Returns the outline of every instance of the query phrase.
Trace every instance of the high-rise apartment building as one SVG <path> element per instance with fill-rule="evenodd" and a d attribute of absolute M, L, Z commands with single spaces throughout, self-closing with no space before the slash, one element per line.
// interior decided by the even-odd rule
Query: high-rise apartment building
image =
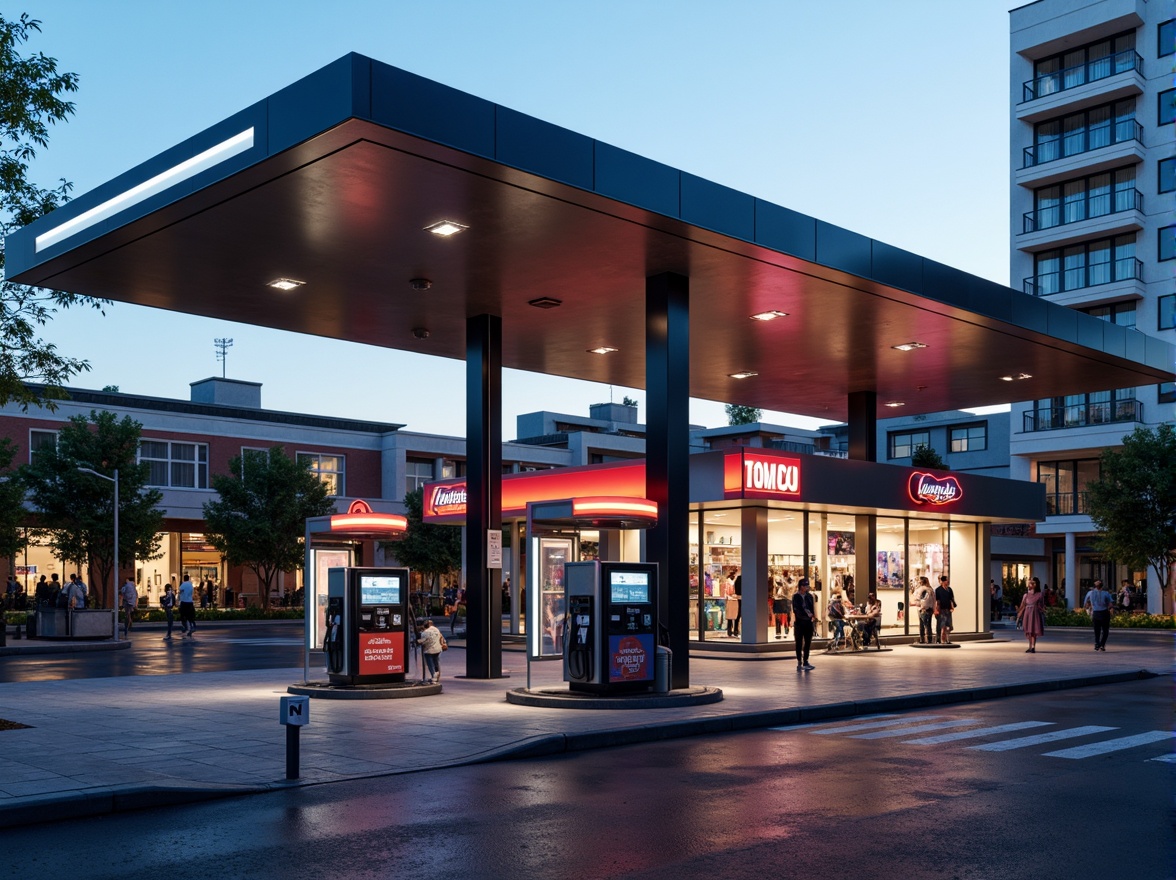
<path fill-rule="evenodd" d="M 1176 343 L 1176 97 L 1173 2 L 1169 0 L 1039 0 L 1011 11 L 1011 167 L 1011 285 L 1034 295 L 1136 330 L 1127 343 L 1143 350 L 1153 338 Z M 1045 541 L 1049 583 L 1064 583 L 1072 604 L 1098 576 L 1109 584 L 1147 579 L 1148 610 L 1160 611 L 1162 598 L 1153 572 L 1134 571 L 1097 553 L 1094 528 L 1085 506 L 1085 485 L 1099 476 L 1099 454 L 1138 427 L 1176 421 L 1176 383 L 1140 387 L 1091 389 L 1083 394 L 1013 404 L 1010 431 L 1010 475 L 1046 484 L 1049 518 L 1035 530 Z"/>

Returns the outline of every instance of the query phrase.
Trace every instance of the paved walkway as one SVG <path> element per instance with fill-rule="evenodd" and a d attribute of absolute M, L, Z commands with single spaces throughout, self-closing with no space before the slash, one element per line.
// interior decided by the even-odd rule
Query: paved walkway
<path fill-rule="evenodd" d="M 1172 636 L 1114 630 L 1106 653 L 1094 653 L 1088 633 L 1053 630 L 1029 656 L 1019 633 L 998 634 L 995 641 L 970 642 L 953 651 L 928 651 L 905 646 L 867 655 L 813 656 L 815 671 L 798 675 L 792 655 L 691 658 L 691 684 L 721 687 L 726 698 L 718 704 L 650 710 L 585 710 L 532 708 L 507 703 L 504 691 L 527 685 L 526 655 L 511 651 L 503 659 L 512 676 L 504 680 L 471 680 L 455 677 L 464 671 L 464 651 L 456 646 L 443 656 L 444 692 L 434 697 L 375 701 L 311 700 L 311 722 L 301 733 L 301 779 L 285 782 L 285 732 L 278 722 L 279 699 L 289 685 L 303 682 L 302 668 L 0 684 L 0 718 L 28 728 L 0 730 L 0 823 L 7 826 L 287 787 L 415 771 L 491 760 L 799 722 L 1133 679 L 1144 672 L 1172 675 Z M 552 687 L 560 684 L 560 663 L 532 664 L 532 687 Z M 198 651 L 216 650 L 212 634 L 201 640 Z"/>

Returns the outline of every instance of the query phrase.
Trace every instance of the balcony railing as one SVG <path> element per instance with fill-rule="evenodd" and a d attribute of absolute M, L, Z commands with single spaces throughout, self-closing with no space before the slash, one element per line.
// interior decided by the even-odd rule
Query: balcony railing
<path fill-rule="evenodd" d="M 1053 139 L 1040 142 L 1024 149 L 1024 168 L 1029 168 L 1092 151 L 1104 147 L 1133 140 L 1143 142 L 1143 126 L 1133 118 L 1093 126 L 1068 132 Z"/>
<path fill-rule="evenodd" d="M 1088 402 L 1080 404 L 1056 406 L 1023 412 L 1023 429 L 1025 433 L 1116 423 L 1142 421 L 1142 403 L 1134 398 L 1114 401 Z"/>
<path fill-rule="evenodd" d="M 1123 51 L 1071 67 L 1049 73 L 1041 74 L 1023 83 L 1023 102 L 1027 102 L 1132 70 L 1142 73 L 1143 59 L 1134 49 L 1123 50 Z"/>
<path fill-rule="evenodd" d="M 1066 204 L 1059 203 L 1028 212 L 1023 215 L 1023 233 L 1029 233 L 1123 212 L 1136 211 L 1143 212 L 1143 196 L 1140 191 L 1134 189 L 1103 193 Z"/>
<path fill-rule="evenodd" d="M 1087 288 L 1127 280 L 1142 280 L 1144 263 L 1140 260 L 1132 257 L 1117 260 L 1112 263 L 1099 263 L 1079 268 L 1040 273 L 1023 279 L 1023 289 L 1025 293 L 1038 297 L 1050 296 L 1065 291 Z"/>
<path fill-rule="evenodd" d="M 1087 514 L 1087 491 L 1072 492 L 1046 495 L 1047 516 Z"/>

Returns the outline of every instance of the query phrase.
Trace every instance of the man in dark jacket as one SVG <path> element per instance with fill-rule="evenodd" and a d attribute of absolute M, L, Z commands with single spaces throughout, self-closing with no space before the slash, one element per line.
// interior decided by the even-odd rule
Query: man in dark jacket
<path fill-rule="evenodd" d="M 797 590 L 792 597 L 793 623 L 798 672 L 807 671 L 814 669 L 809 660 L 812 639 L 815 631 L 816 615 L 814 598 L 809 591 L 810 583 L 808 578 L 801 578 L 798 583 Z"/>

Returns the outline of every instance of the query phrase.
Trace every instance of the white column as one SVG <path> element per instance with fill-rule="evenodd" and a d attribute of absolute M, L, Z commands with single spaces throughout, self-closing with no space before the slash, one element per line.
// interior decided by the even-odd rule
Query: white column
<path fill-rule="evenodd" d="M 1066 586 L 1066 596 L 1070 609 L 1076 608 L 1078 603 L 1079 589 L 1077 573 L 1076 536 L 1075 532 L 1065 532 L 1065 553 L 1064 566 Z"/>

